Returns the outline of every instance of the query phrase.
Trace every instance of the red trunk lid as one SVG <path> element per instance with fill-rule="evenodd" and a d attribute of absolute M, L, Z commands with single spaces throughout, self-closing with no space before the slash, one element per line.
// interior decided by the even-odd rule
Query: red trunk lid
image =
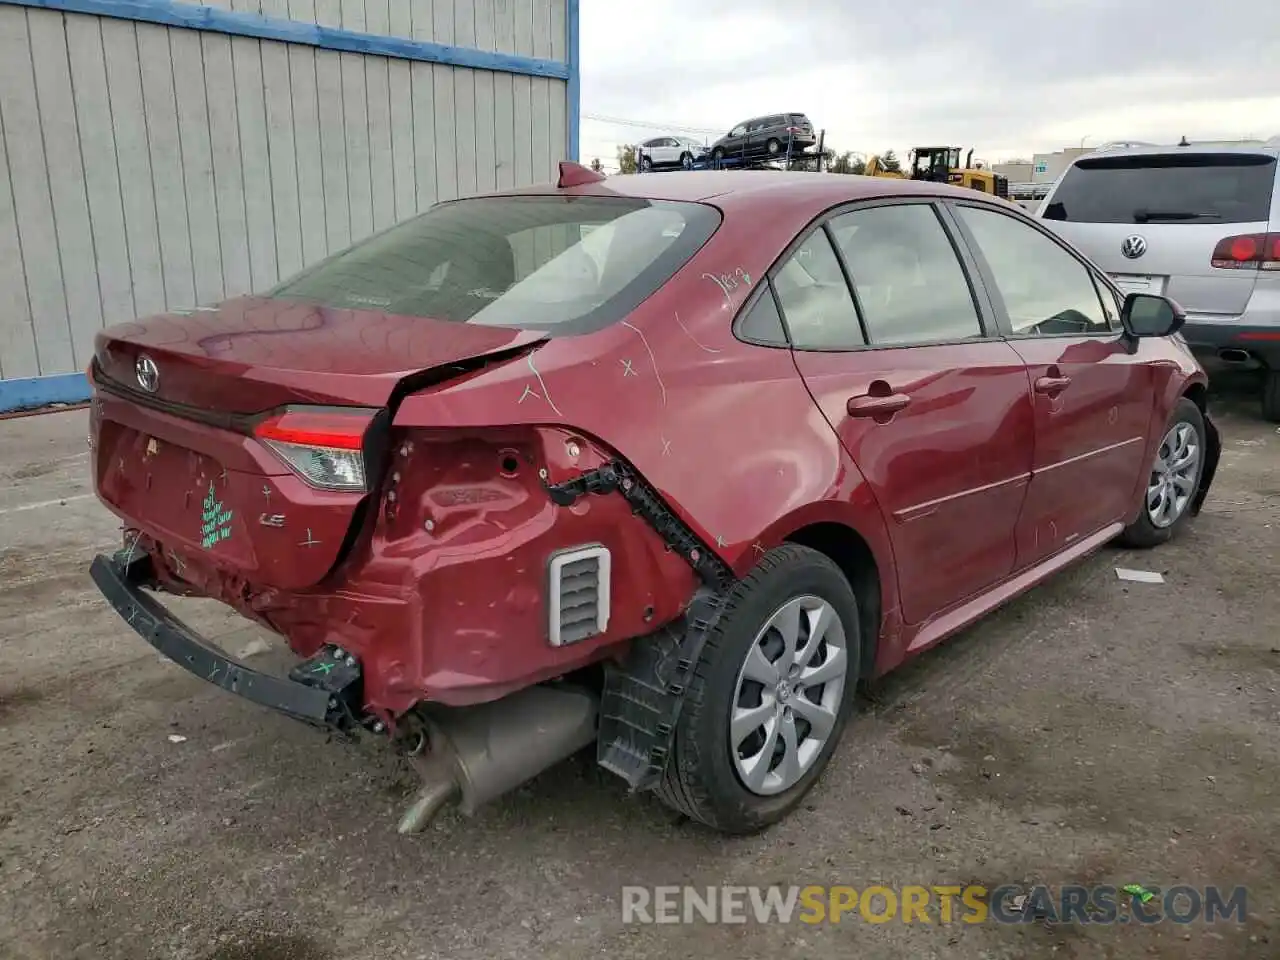
<path fill-rule="evenodd" d="M 93 421 L 96 490 L 104 502 L 127 523 L 159 541 L 179 576 L 185 568 L 216 567 L 255 585 L 297 589 L 318 582 L 332 567 L 365 493 L 317 489 L 297 475 L 274 450 L 251 434 L 254 422 L 267 411 L 298 405 L 364 409 L 368 418 L 387 405 L 403 378 L 527 346 L 546 336 L 536 332 L 330 308 L 284 300 L 242 298 L 212 309 L 165 315 L 111 328 L 98 334 L 92 375 L 97 387 Z M 142 389 L 138 366 L 146 357 L 157 375 L 153 392 Z"/>

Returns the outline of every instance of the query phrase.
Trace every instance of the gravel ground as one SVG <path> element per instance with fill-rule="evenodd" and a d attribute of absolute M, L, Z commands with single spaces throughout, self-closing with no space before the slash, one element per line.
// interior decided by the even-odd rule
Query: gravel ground
<path fill-rule="evenodd" d="M 824 780 L 794 817 L 760 837 L 728 840 L 681 821 L 648 796 L 633 797 L 587 758 L 575 758 L 469 819 L 448 813 L 419 838 L 400 838 L 393 829 L 415 781 L 399 760 L 377 744 L 343 745 L 208 686 L 159 657 L 107 608 L 86 576 L 91 555 L 118 542 L 116 525 L 89 493 L 84 410 L 0 422 L 0 769 L 0 956 L 17 960 L 181 958 L 185 960 L 326 960 L 402 958 L 650 957 L 1071 958 L 1148 956 L 1219 959 L 1280 956 L 1280 806 L 1277 795 L 1280 706 L 1280 432 L 1256 418 L 1256 403 L 1225 399 L 1216 408 L 1226 449 L 1218 483 L 1201 519 L 1175 543 L 1148 555 L 1106 550 L 910 665 L 869 692 Z M 1114 884 L 1248 886 L 1247 922 L 1139 925 L 882 923 L 651 926 L 621 922 L 623 885 L 722 884 Z M 183 601 L 179 610 L 194 626 L 257 663 L 285 662 L 280 648 L 215 605 Z M 1164 584 L 1121 583 L 1115 566 L 1159 570 Z"/>

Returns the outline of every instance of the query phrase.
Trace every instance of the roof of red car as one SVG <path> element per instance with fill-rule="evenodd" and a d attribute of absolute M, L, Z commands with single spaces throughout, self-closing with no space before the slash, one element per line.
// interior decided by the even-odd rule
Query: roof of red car
<path fill-rule="evenodd" d="M 754 171 L 686 171 L 612 176 L 601 181 L 568 188 L 557 188 L 552 182 L 497 193 L 492 195 L 529 194 L 553 194 L 637 197 L 656 200 L 693 201 L 716 199 L 718 205 L 752 205 L 758 202 L 772 205 L 784 195 L 788 202 L 812 205 L 817 211 L 842 202 L 893 196 L 949 196 L 973 200 L 976 191 L 932 182 L 882 177 L 758 170 Z M 977 199 L 987 196 L 978 192 Z"/>

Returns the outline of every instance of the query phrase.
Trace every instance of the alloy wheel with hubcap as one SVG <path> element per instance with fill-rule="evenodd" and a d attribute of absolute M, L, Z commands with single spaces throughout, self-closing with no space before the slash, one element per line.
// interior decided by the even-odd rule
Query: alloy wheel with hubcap
<path fill-rule="evenodd" d="M 831 605 L 816 596 L 800 596 L 781 606 L 755 636 L 737 677 L 730 723 L 730 747 L 738 776 L 749 791 L 764 796 L 780 793 L 794 786 L 813 764 L 832 731 L 843 696 L 847 662 L 843 624 Z"/>
<path fill-rule="evenodd" d="M 729 834 L 751 834 L 782 819 L 804 799 L 830 761 L 850 716 L 862 661 L 858 599 L 843 569 L 824 553 L 800 544 L 786 543 L 767 551 L 752 570 L 729 587 L 688 684 L 658 793 L 662 801 L 693 819 Z"/>
<path fill-rule="evenodd" d="M 1194 512 L 1194 505 L 1206 461 L 1207 432 L 1203 413 L 1192 399 L 1183 396 L 1176 403 L 1152 458 L 1149 470 L 1142 475 L 1141 504 L 1136 517 L 1118 537 L 1122 545 L 1134 548 L 1149 548 L 1168 541 Z"/>
<path fill-rule="evenodd" d="M 1171 527 L 1185 511 L 1195 492 L 1198 479 L 1201 456 L 1199 437 L 1191 423 L 1183 421 L 1174 424 L 1165 435 L 1157 452 L 1147 487 L 1146 508 L 1152 524 L 1161 529 Z"/>

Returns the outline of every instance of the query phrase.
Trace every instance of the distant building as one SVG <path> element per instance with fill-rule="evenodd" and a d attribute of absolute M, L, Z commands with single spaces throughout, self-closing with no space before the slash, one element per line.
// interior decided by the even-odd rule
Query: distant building
<path fill-rule="evenodd" d="M 1067 148 L 1051 153 L 1037 153 L 1033 157 L 1030 181 L 1038 183 L 1053 183 L 1077 157 L 1096 151 L 1096 147 Z"/>
<path fill-rule="evenodd" d="M 1029 162 L 1009 162 L 993 164 L 992 169 L 995 174 L 1003 176 L 1011 183 L 1031 182 L 1032 178 L 1033 163 Z"/>

